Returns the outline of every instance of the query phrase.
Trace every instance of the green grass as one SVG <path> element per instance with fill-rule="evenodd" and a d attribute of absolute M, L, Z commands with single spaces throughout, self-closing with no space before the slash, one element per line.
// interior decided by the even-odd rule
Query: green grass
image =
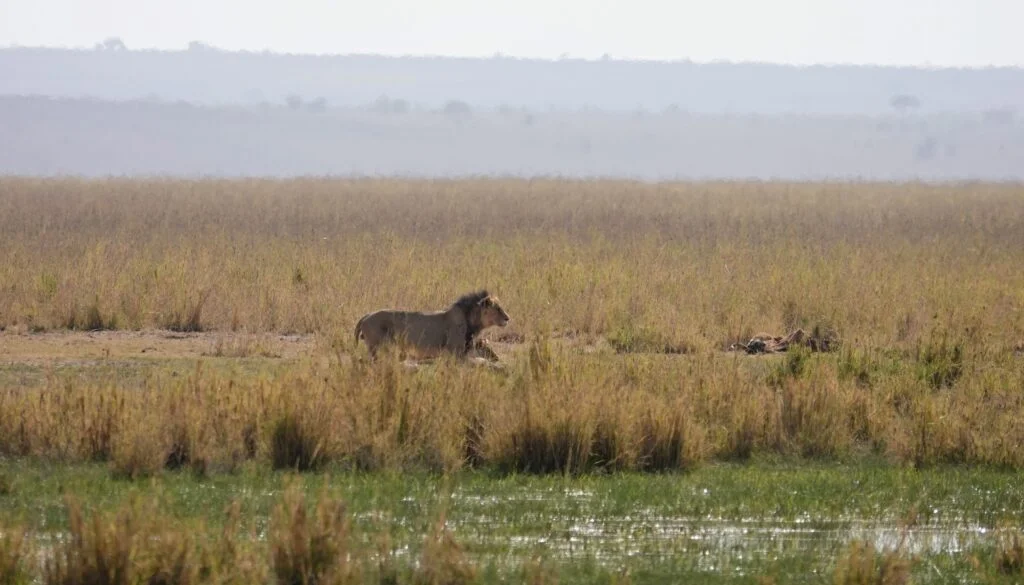
<path fill-rule="evenodd" d="M 568 511 L 603 516 L 626 516 L 640 504 L 652 514 L 732 520 L 757 519 L 827 521 L 843 518 L 894 519 L 915 511 L 924 522 L 949 518 L 992 528 L 1001 521 L 1024 522 L 1024 472 L 947 466 L 918 470 L 896 467 L 880 461 L 853 464 L 789 462 L 759 457 L 751 462 L 710 464 L 687 473 L 594 475 L 573 477 L 554 475 L 500 475 L 484 472 L 466 472 L 445 476 L 422 473 L 357 473 L 329 467 L 321 473 L 302 475 L 307 491 L 313 496 L 326 482 L 345 497 L 355 511 L 371 511 L 384 503 L 410 499 L 398 507 L 407 520 L 417 515 L 425 517 L 442 496 L 445 485 L 488 504 L 486 508 L 497 516 L 513 515 L 526 499 L 537 513 L 560 515 Z M 237 498 L 254 513 L 264 514 L 293 473 L 272 471 L 260 465 L 246 465 L 236 473 L 199 478 L 187 472 L 167 472 L 158 479 L 132 482 L 113 478 L 105 466 L 93 464 L 70 465 L 19 459 L 0 459 L 0 472 L 12 486 L 4 497 L 3 518 L 42 511 L 48 526 L 58 526 L 63 493 L 75 493 L 93 507 L 116 507 L 132 494 L 159 489 L 169 495 L 173 514 L 182 517 L 200 516 L 222 508 Z M 457 522 L 461 510 L 456 505 L 448 515 Z M 590 493 L 585 499 L 573 498 L 571 493 Z"/>
<path fill-rule="evenodd" d="M 302 476 L 303 490 L 313 498 L 324 488 L 344 501 L 356 530 L 363 534 L 387 534 L 393 549 L 418 555 L 423 538 L 443 510 L 452 533 L 485 578 L 511 574 L 538 558 L 565 582 L 582 582 L 628 569 L 634 582 L 657 583 L 690 576 L 727 582 L 746 582 L 754 575 L 768 575 L 780 582 L 814 582 L 813 571 L 829 573 L 852 538 L 881 538 L 882 546 L 893 546 L 902 526 L 922 531 L 908 542 L 919 558 L 912 571 L 929 583 L 939 569 L 947 582 L 980 578 L 970 558 L 988 559 L 981 567 L 994 566 L 995 528 L 1024 523 L 1024 473 L 973 468 L 943 467 L 919 471 L 871 461 L 854 465 L 799 463 L 759 459 L 745 464 L 714 464 L 688 473 L 594 476 L 503 476 L 469 471 L 449 476 L 389 473 L 360 474 L 334 469 Z M 10 459 L 0 462 L 0 474 L 10 487 L 0 498 L 0 523 L 20 520 L 48 532 L 67 529 L 63 496 L 74 493 L 88 509 L 114 510 L 135 495 L 159 495 L 163 511 L 181 519 L 203 519 L 216 531 L 226 508 L 237 499 L 244 516 L 265 531 L 272 509 L 294 475 L 251 465 L 236 472 L 200 479 L 187 472 L 167 472 L 157 479 L 136 482 L 114 479 L 102 465 L 60 465 Z M 966 551 L 914 550 L 936 529 L 947 536 L 971 537 Z"/>

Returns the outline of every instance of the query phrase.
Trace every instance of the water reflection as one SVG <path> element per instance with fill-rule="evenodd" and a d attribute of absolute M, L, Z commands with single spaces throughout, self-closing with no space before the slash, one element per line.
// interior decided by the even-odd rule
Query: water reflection
<path fill-rule="evenodd" d="M 564 500 L 557 505 L 538 508 L 530 504 L 543 500 L 542 496 L 534 494 L 499 499 L 459 493 L 451 504 L 460 512 L 450 516 L 449 524 L 461 540 L 481 552 L 504 551 L 515 557 L 542 554 L 570 559 L 620 560 L 627 557 L 655 560 L 687 557 L 707 569 L 721 570 L 723 564 L 757 563 L 765 560 L 801 556 L 832 557 L 854 540 L 870 541 L 879 552 L 901 548 L 912 554 L 958 553 L 991 538 L 991 530 L 980 525 L 933 516 L 931 521 L 903 527 L 898 519 L 869 519 L 846 517 L 825 520 L 802 517 L 796 519 L 697 517 L 673 517 L 639 506 L 622 513 L 587 513 L 589 494 L 577 493 L 579 506 L 566 505 Z"/>

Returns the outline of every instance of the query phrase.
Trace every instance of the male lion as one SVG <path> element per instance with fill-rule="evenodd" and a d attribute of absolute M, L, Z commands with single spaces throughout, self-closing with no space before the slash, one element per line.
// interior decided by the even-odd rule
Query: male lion
<path fill-rule="evenodd" d="M 509 316 L 500 306 L 497 299 L 484 290 L 463 295 L 444 311 L 426 312 L 385 309 L 369 313 L 360 319 L 355 328 L 356 344 L 361 339 L 365 341 L 371 358 L 375 358 L 380 346 L 385 343 L 394 343 L 417 359 L 432 359 L 447 351 L 462 359 L 473 349 L 476 336 L 487 327 L 494 326 L 504 327 L 510 320 Z"/>

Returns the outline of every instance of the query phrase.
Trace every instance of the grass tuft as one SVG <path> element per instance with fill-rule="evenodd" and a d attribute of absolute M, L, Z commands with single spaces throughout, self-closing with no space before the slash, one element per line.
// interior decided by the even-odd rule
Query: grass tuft
<path fill-rule="evenodd" d="M 141 519 L 133 506 L 122 510 L 113 519 L 98 511 L 88 518 L 84 515 L 81 505 L 75 497 L 68 497 L 67 502 L 69 532 L 67 541 L 56 545 L 53 555 L 47 558 L 44 573 L 44 582 L 48 585 L 76 585 L 85 583 L 99 585 L 128 585 L 133 583 L 133 552 L 138 543 Z"/>
<path fill-rule="evenodd" d="M 878 554 L 871 542 L 853 541 L 849 546 L 847 554 L 839 559 L 833 577 L 833 582 L 837 585 L 904 585 L 910 583 L 911 561 L 897 551 Z"/>
<path fill-rule="evenodd" d="M 1005 575 L 1018 576 L 1024 575 L 1024 537 L 1019 530 L 1001 530 L 998 535 L 995 561 L 998 572 Z"/>
<path fill-rule="evenodd" d="M 199 332 L 204 330 L 202 322 L 202 315 L 204 307 L 212 293 L 212 289 L 205 289 L 196 295 L 183 299 L 178 307 L 163 316 L 161 323 L 162 328 L 177 332 Z"/>
<path fill-rule="evenodd" d="M 962 341 L 950 342 L 946 333 L 942 333 L 941 338 L 934 334 L 918 346 L 916 359 L 917 359 L 919 375 L 933 389 L 951 388 L 964 373 L 964 346 Z"/>
<path fill-rule="evenodd" d="M 277 582 L 286 585 L 344 584 L 361 582 L 356 566 L 351 557 L 350 528 L 344 503 L 322 494 L 310 513 L 303 492 L 293 483 L 286 490 L 272 517 L 270 533 L 270 550 L 272 570 Z"/>
<path fill-rule="evenodd" d="M 465 553 L 446 526 L 446 515 L 442 512 L 432 526 L 425 539 L 419 565 L 411 580 L 414 585 L 467 585 L 476 582 L 478 573 L 477 569 L 468 559 Z"/>
<path fill-rule="evenodd" d="M 321 438 L 313 428 L 309 420 L 294 412 L 285 412 L 272 424 L 270 441 L 271 457 L 271 464 L 274 469 L 292 469 L 298 471 L 311 471 L 320 468 L 326 459 Z"/>
<path fill-rule="evenodd" d="M 20 526 L 5 526 L 0 523 L 0 584 L 7 585 L 27 585 L 32 582 L 33 569 L 31 560 L 33 555 L 31 542 L 26 529 Z"/>
<path fill-rule="evenodd" d="M 691 353 L 695 350 L 690 344 L 670 342 L 664 334 L 648 327 L 639 326 L 632 322 L 626 322 L 608 332 L 605 338 L 615 351 L 619 353 L 656 353 L 672 355 L 678 355 Z"/>

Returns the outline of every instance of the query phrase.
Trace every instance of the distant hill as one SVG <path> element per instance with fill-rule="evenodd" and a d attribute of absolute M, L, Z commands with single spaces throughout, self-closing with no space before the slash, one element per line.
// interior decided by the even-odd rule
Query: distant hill
<path fill-rule="evenodd" d="M 1016 117 L 978 114 L 801 115 L 698 114 L 682 111 L 650 113 L 597 111 L 539 112 L 513 108 L 483 112 L 464 102 L 430 110 L 407 109 L 398 102 L 380 102 L 369 107 L 353 108 L 306 101 L 276 106 L 204 106 L 148 100 L 123 101 L 0 96 L 0 173 L 31 175 L 163 175 L 194 176 L 393 175 L 418 176 L 491 175 L 594 177 L 760 179 L 916 179 L 939 180 L 980 179 L 1024 179 L 1024 123 Z"/>
<path fill-rule="evenodd" d="M 762 64 L 621 61 L 611 59 L 592 61 L 569 59 L 554 61 L 503 58 L 389 57 L 369 55 L 323 56 L 220 51 L 198 42 L 181 51 L 132 51 L 111 42 L 94 50 L 31 48 L 0 48 L 0 94 L 98 98 L 112 100 L 150 98 L 206 104 L 282 104 L 291 96 L 307 101 L 319 98 L 331 106 L 355 106 L 369 103 L 382 96 L 407 101 L 412 107 L 437 108 L 454 99 L 478 108 L 525 107 L 535 110 L 592 108 L 617 111 L 678 109 L 695 113 L 854 115 L 882 115 L 899 109 L 924 114 L 943 112 L 1004 114 L 1024 110 L 1024 68 L 965 69 L 925 69 L 861 66 L 821 66 L 803 67 Z"/>

